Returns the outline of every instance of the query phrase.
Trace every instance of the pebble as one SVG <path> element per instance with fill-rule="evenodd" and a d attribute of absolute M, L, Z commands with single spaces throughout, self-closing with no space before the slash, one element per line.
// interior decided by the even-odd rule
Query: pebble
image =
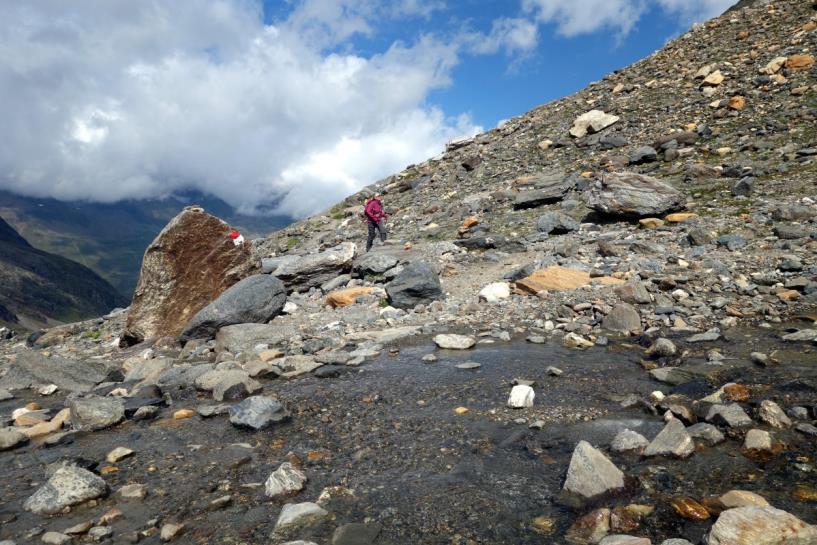
<path fill-rule="evenodd" d="M 134 451 L 125 447 L 117 447 L 108 453 L 106 457 L 107 462 L 114 464 L 125 458 L 131 456 L 134 452 Z"/>
<path fill-rule="evenodd" d="M 161 528 L 160 534 L 160 538 L 162 542 L 167 542 L 171 541 L 182 534 L 186 525 L 178 523 L 165 523 Z"/>

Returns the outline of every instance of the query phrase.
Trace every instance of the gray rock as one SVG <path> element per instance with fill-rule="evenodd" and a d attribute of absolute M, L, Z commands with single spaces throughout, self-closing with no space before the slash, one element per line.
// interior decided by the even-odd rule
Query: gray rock
<path fill-rule="evenodd" d="M 687 428 L 687 432 L 692 437 L 696 439 L 701 439 L 708 442 L 711 445 L 719 444 L 725 440 L 724 435 L 713 425 L 705 423 L 697 423 Z"/>
<path fill-rule="evenodd" d="M 222 293 L 217 299 L 202 309 L 189 321 L 180 337 L 182 341 L 213 338 L 219 329 L 226 326 L 249 323 L 264 323 L 281 313 L 286 300 L 286 290 L 283 282 L 274 276 L 260 274 L 248 277 L 235 284 Z"/>
<path fill-rule="evenodd" d="M 126 382 L 137 381 L 144 381 L 156 383 L 163 374 L 172 367 L 173 360 L 169 358 L 154 358 L 156 359 L 141 360 L 130 367 L 124 378 Z"/>
<path fill-rule="evenodd" d="M 676 538 L 672 539 L 668 539 L 663 541 L 660 545 L 693 545 L 692 543 L 684 539 Z"/>
<path fill-rule="evenodd" d="M 703 333 L 693 335 L 687 338 L 687 342 L 691 343 L 708 342 L 712 342 L 716 341 L 721 338 L 721 333 L 717 328 L 713 328 Z"/>
<path fill-rule="evenodd" d="M 76 397 L 67 402 L 70 409 L 72 426 L 78 431 L 93 431 L 103 429 L 114 425 L 122 421 L 125 415 L 125 405 L 122 399 L 111 397 L 102 397 L 94 395 L 89 395 L 84 397 Z"/>
<path fill-rule="evenodd" d="M 276 257 L 264 258 L 261 260 L 262 274 L 274 274 L 277 269 L 285 264 L 292 263 L 298 260 L 300 256 L 290 255 L 285 255 Z"/>
<path fill-rule="evenodd" d="M 289 503 L 284 505 L 275 526 L 275 533 L 287 533 L 302 528 L 312 526 L 322 521 L 328 516 L 328 512 L 316 504 L 311 502 L 303 502 L 305 503 L 293 504 Z"/>
<path fill-rule="evenodd" d="M 682 422 L 676 418 L 672 418 L 650 444 L 646 448 L 643 453 L 644 456 L 663 456 L 683 458 L 690 456 L 695 451 L 695 445 L 693 439 L 686 430 Z"/>
<path fill-rule="evenodd" d="M 0 451 L 8 450 L 14 448 L 27 442 L 29 438 L 24 434 L 16 430 L 5 428 L 0 430 Z"/>
<path fill-rule="evenodd" d="M 601 110 L 592 110 L 581 115 L 574 121 L 573 125 L 569 131 L 570 135 L 575 138 L 582 138 L 589 134 L 595 134 L 612 125 L 619 121 L 619 117 L 605 112 Z"/>
<path fill-rule="evenodd" d="M 805 423 L 798 423 L 794 429 L 799 432 L 812 437 L 817 437 L 817 427 L 811 424 Z"/>
<path fill-rule="evenodd" d="M 664 338 L 658 338 L 650 347 L 646 352 L 647 356 L 652 358 L 671 357 L 677 355 L 677 348 L 671 340 Z"/>
<path fill-rule="evenodd" d="M 692 227 L 687 234 L 687 239 L 692 246 L 703 246 L 714 242 L 715 238 L 709 230 L 702 227 Z"/>
<path fill-rule="evenodd" d="M 628 172 L 605 174 L 601 184 L 601 190 L 596 189 L 591 191 L 587 200 L 587 206 L 603 214 L 622 217 L 638 217 L 662 215 L 668 212 L 682 208 L 686 201 L 685 196 L 670 185 L 649 176 Z"/>
<path fill-rule="evenodd" d="M 289 462 L 285 462 L 269 476 L 265 484 L 265 491 L 267 496 L 273 498 L 290 494 L 301 491 L 304 487 L 307 480 L 307 475 L 294 466 Z"/>
<path fill-rule="evenodd" d="M 566 214 L 556 211 L 549 211 L 540 216 L 537 222 L 537 228 L 539 232 L 550 234 L 563 234 L 578 230 L 580 226 L 578 222 Z"/>
<path fill-rule="evenodd" d="M 611 450 L 614 452 L 621 452 L 636 451 L 641 452 L 650 442 L 642 435 L 634 431 L 626 429 L 617 434 L 613 440 L 611 446 Z"/>
<path fill-rule="evenodd" d="M 87 470 L 74 466 L 65 466 L 56 470 L 47 482 L 25 501 L 23 508 L 28 511 L 41 515 L 50 515 L 58 513 L 64 509 L 84 502 L 104 496 L 108 491 L 107 485 L 103 479 Z"/>
<path fill-rule="evenodd" d="M 652 299 L 649 292 L 643 282 L 627 282 L 629 283 L 616 287 L 614 290 L 622 302 L 632 304 L 648 304 L 652 302 Z"/>
<path fill-rule="evenodd" d="M 721 425 L 726 425 L 730 427 L 740 427 L 747 426 L 752 424 L 752 420 L 737 403 L 727 405 L 722 405 L 718 404 L 711 406 L 706 416 L 706 421 Z"/>
<path fill-rule="evenodd" d="M 629 157 L 629 163 L 632 165 L 638 165 L 657 161 L 658 153 L 652 146 L 642 146 L 632 152 Z"/>
<path fill-rule="evenodd" d="M 480 368 L 481 364 L 477 362 L 469 361 L 471 362 L 465 362 L 454 365 L 457 369 L 466 370 L 475 370 Z"/>
<path fill-rule="evenodd" d="M 761 451 L 772 451 L 773 447 L 773 441 L 771 435 L 766 430 L 750 429 L 746 434 L 743 446 L 743 449 Z"/>
<path fill-rule="evenodd" d="M 420 304 L 428 304 L 444 297 L 439 278 L 430 263 L 423 261 L 417 261 L 406 266 L 401 273 L 385 286 L 390 305 L 396 308 L 411 309 Z"/>
<path fill-rule="evenodd" d="M 779 239 L 786 240 L 793 240 L 807 237 L 808 233 L 805 229 L 798 225 L 788 224 L 777 224 L 774 228 L 774 233 Z"/>
<path fill-rule="evenodd" d="M 604 455 L 585 441 L 580 441 L 574 450 L 567 473 L 563 489 L 589 498 L 624 487 L 624 474 Z"/>
<path fill-rule="evenodd" d="M 762 401 L 758 411 L 758 416 L 760 420 L 775 428 L 783 429 L 791 427 L 792 422 L 784 412 L 779 405 L 772 401 L 768 400 Z"/>
<path fill-rule="evenodd" d="M 809 342 L 817 340 L 817 329 L 803 329 L 798 331 L 782 336 L 782 340 L 790 342 Z"/>
<path fill-rule="evenodd" d="M 287 356 L 278 362 L 278 366 L 282 369 L 283 373 L 281 376 L 285 378 L 293 378 L 313 371 L 319 368 L 323 365 L 311 356 L 299 355 L 294 356 Z"/>
<path fill-rule="evenodd" d="M 817 526 L 810 525 L 787 512 L 768 506 L 746 506 L 727 510 L 722 512 L 708 534 L 706 544 L 711 545 L 814 545 L 817 541 Z"/>
<path fill-rule="evenodd" d="M 241 399 L 249 395 L 257 393 L 262 389 L 262 385 L 258 382 L 252 379 L 246 371 L 233 369 L 228 369 L 222 370 L 216 369 L 207 372 L 198 377 L 195 381 L 196 387 L 201 390 L 212 391 L 215 401 L 234 400 Z"/>
<path fill-rule="evenodd" d="M 695 378 L 695 374 L 685 369 L 678 367 L 665 367 L 650 370 L 649 373 L 653 378 L 661 382 L 673 385 L 678 385 L 687 383 Z"/>
<path fill-rule="evenodd" d="M 569 187 L 564 180 L 554 180 L 551 183 L 533 190 L 523 191 L 519 192 L 514 199 L 513 206 L 516 210 L 535 208 L 548 204 L 553 204 L 563 199 Z"/>
<path fill-rule="evenodd" d="M 5 374 L 0 380 L 0 388 L 12 390 L 19 390 L 55 384 L 64 392 L 88 392 L 101 382 L 108 380 L 110 374 L 119 371 L 119 366 L 113 363 L 94 359 L 74 360 L 56 357 L 47 357 L 38 351 L 26 351 L 19 354 L 15 361 L 10 363 Z"/>
<path fill-rule="evenodd" d="M 290 413 L 278 401 L 268 397 L 262 396 L 252 396 L 235 405 L 230 408 L 230 421 L 233 425 L 241 427 L 247 427 L 256 430 L 260 430 L 290 419 Z"/>
<path fill-rule="evenodd" d="M 325 294 L 339 288 L 344 287 L 352 280 L 351 274 L 341 274 L 325 283 L 320 286 L 320 288 Z"/>
<path fill-rule="evenodd" d="M 736 197 L 741 196 L 746 197 L 750 196 L 753 190 L 754 182 L 754 178 L 750 176 L 742 178 L 732 184 L 731 190 L 731 194 Z"/>
<path fill-rule="evenodd" d="M 364 277 L 381 275 L 398 264 L 398 260 L 394 257 L 390 255 L 378 252 L 369 252 L 357 260 L 353 265 L 353 271 L 357 277 L 363 278 Z"/>
<path fill-rule="evenodd" d="M 4 389 L 0 389 L 0 402 L 9 400 L 14 399 L 14 395 L 10 392 L 9 391 Z"/>
<path fill-rule="evenodd" d="M 49 545 L 63 545 L 70 542 L 73 538 L 71 536 L 57 532 L 51 531 L 43 534 L 41 538 L 42 543 Z"/>
<path fill-rule="evenodd" d="M 631 305 L 627 303 L 620 303 L 613 308 L 605 317 L 602 324 L 604 329 L 616 332 L 628 334 L 635 332 L 641 331 L 641 319 L 637 310 Z"/>
<path fill-rule="evenodd" d="M 221 328 L 216 335 L 216 351 L 221 352 L 227 351 L 233 354 L 252 350 L 254 346 L 261 344 L 278 345 L 290 339 L 296 332 L 294 328 L 286 327 L 276 324 L 238 324 Z"/>
<path fill-rule="evenodd" d="M 305 291 L 313 287 L 318 287 L 344 273 L 348 273 L 351 269 L 356 250 L 356 244 L 347 242 L 326 251 L 301 257 L 297 260 L 282 264 L 275 272 L 275 276 L 282 280 L 290 291 Z"/>
<path fill-rule="evenodd" d="M 731 234 L 720 236 L 717 240 L 718 245 L 726 247 L 729 251 L 733 251 L 741 249 L 747 246 L 748 242 L 744 236 L 733 234 Z"/>
<path fill-rule="evenodd" d="M 381 531 L 381 525 L 376 523 L 349 523 L 341 526 L 336 529 L 332 536 L 331 545 L 370 545 L 374 543 Z"/>

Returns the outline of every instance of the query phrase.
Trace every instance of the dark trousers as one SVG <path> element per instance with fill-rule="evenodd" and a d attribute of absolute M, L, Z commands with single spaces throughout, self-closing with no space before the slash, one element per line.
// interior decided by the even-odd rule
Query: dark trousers
<path fill-rule="evenodd" d="M 384 220 L 381 220 L 377 223 L 367 222 L 368 226 L 368 235 L 366 248 L 366 252 L 370 251 L 371 248 L 376 235 L 376 231 L 379 231 L 379 234 L 381 242 L 385 242 L 387 236 L 385 228 L 385 224 Z"/>

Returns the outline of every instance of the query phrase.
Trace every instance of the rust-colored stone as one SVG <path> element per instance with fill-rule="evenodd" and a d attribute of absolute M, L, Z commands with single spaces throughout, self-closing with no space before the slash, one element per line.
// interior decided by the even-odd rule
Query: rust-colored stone
<path fill-rule="evenodd" d="M 140 276 L 131 305 L 123 339 L 128 344 L 163 336 L 178 336 L 192 317 L 229 287 L 254 272 L 255 267 L 251 258 L 249 244 L 235 245 L 229 238 L 230 228 L 228 224 L 196 207 L 188 207 L 173 219 L 160 233 L 147 249 L 144 256 Z"/>
<path fill-rule="evenodd" d="M 739 111 L 744 109 L 746 106 L 746 101 L 745 97 L 741 96 L 734 96 L 729 99 L 728 106 L 730 109 Z"/>
<path fill-rule="evenodd" d="M 591 278 L 588 272 L 558 266 L 554 266 L 536 271 L 531 275 L 515 283 L 515 288 L 518 293 L 533 295 L 543 291 L 558 291 L 575 289 L 589 285 L 594 282 L 604 285 L 615 285 L 624 284 L 623 280 L 616 279 L 609 277 L 601 277 Z"/>
<path fill-rule="evenodd" d="M 625 507 L 617 507 L 612 510 L 610 516 L 610 528 L 612 533 L 619 534 L 627 534 L 634 531 L 640 527 L 640 516 Z"/>
<path fill-rule="evenodd" d="M 610 532 L 610 525 L 611 513 L 610 509 L 602 508 L 594 511 L 582 517 L 573 523 L 564 536 L 565 542 L 575 545 L 588 545 L 599 542 L 603 538 Z"/>
<path fill-rule="evenodd" d="M 787 69 L 794 71 L 810 69 L 815 63 L 815 58 L 811 55 L 794 55 L 787 58 L 785 65 Z"/>
<path fill-rule="evenodd" d="M 732 384 L 724 387 L 723 393 L 726 400 L 736 402 L 748 401 L 750 394 L 750 389 L 746 385 L 740 384 Z"/>
<path fill-rule="evenodd" d="M 675 512 L 684 519 L 700 521 L 706 520 L 710 518 L 710 513 L 705 507 L 693 499 L 688 497 L 678 497 L 672 499 L 670 503 Z"/>

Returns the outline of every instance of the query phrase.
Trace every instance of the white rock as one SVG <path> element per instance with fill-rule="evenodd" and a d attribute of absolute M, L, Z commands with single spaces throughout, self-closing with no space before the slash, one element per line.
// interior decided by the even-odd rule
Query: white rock
<path fill-rule="evenodd" d="M 493 303 L 510 297 L 510 287 L 508 283 L 504 282 L 496 282 L 498 283 L 487 284 L 479 293 L 480 300 L 490 303 Z"/>
<path fill-rule="evenodd" d="M 471 336 L 452 334 L 440 334 L 434 337 L 434 341 L 438 347 L 445 349 L 453 349 L 462 350 L 471 348 L 476 344 L 476 340 Z"/>
<path fill-rule="evenodd" d="M 563 488 L 569 491 L 590 498 L 614 490 L 624 488 L 624 474 L 601 452 L 585 441 L 580 441 L 573 452 Z"/>
<path fill-rule="evenodd" d="M 588 134 L 592 134 L 598 132 L 620 120 L 618 116 L 612 115 L 600 110 L 591 110 L 577 118 L 569 132 L 572 137 L 581 138 Z"/>
<path fill-rule="evenodd" d="M 289 494 L 300 491 L 303 489 L 307 480 L 307 476 L 289 462 L 285 462 L 275 471 L 270 475 L 265 484 L 266 495 L 272 498 Z"/>
<path fill-rule="evenodd" d="M 814 545 L 817 541 L 817 526 L 810 525 L 787 512 L 768 506 L 748 506 L 727 510 L 721 513 L 718 519 L 711 529 L 706 541 L 707 545 Z"/>
<path fill-rule="evenodd" d="M 532 407 L 534 403 L 535 393 L 531 387 L 527 385 L 515 385 L 512 389 L 507 402 L 508 407 L 516 409 L 521 408 L 528 408 Z"/>
<path fill-rule="evenodd" d="M 284 306 L 282 310 L 283 314 L 292 314 L 298 310 L 298 306 L 294 303 L 290 301 L 287 301 Z"/>
<path fill-rule="evenodd" d="M 285 504 L 282 509 L 275 527 L 275 532 L 284 532 L 298 528 L 309 526 L 321 520 L 327 516 L 328 512 L 315 503 L 309 502 L 295 504 Z"/>

